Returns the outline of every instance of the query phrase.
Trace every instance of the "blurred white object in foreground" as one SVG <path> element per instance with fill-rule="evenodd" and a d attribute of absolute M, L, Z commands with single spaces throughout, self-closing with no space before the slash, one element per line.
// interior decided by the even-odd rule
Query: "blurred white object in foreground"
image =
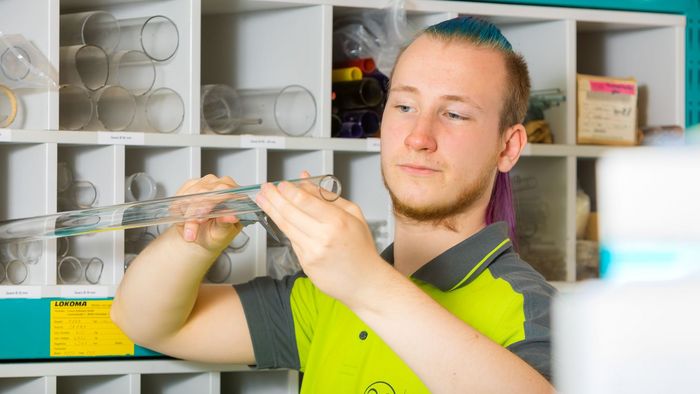
<path fill-rule="evenodd" d="M 564 394 L 591 393 L 700 393 L 700 229 L 700 150 L 688 148 L 636 148 L 617 151 L 600 160 L 597 168 L 602 280 L 580 284 L 574 290 L 560 295 L 553 304 L 553 353 L 555 386 Z"/>

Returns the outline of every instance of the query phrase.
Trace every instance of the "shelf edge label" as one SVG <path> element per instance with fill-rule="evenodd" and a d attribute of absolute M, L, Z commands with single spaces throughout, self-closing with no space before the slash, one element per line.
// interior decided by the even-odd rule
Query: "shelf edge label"
<path fill-rule="evenodd" d="M 12 140 L 12 131 L 8 129 L 0 129 L 0 142 L 11 142 Z"/>
<path fill-rule="evenodd" d="M 272 136 L 246 135 L 241 135 L 240 139 L 241 143 L 241 147 L 246 148 L 267 148 L 284 149 L 286 146 L 286 137 Z"/>
<path fill-rule="evenodd" d="M 41 286 L 19 286 L 0 286 L 0 298 L 41 298 Z"/>
<path fill-rule="evenodd" d="M 368 138 L 366 139 L 367 147 L 367 151 L 378 152 L 380 151 L 380 139 L 378 138 Z"/>
<path fill-rule="evenodd" d="M 145 134 L 138 132 L 98 132 L 98 144 L 115 145 L 144 145 L 145 141 Z"/>
<path fill-rule="evenodd" d="M 108 288 L 105 286 L 83 285 L 85 286 L 60 286 L 60 298 L 108 298 Z"/>

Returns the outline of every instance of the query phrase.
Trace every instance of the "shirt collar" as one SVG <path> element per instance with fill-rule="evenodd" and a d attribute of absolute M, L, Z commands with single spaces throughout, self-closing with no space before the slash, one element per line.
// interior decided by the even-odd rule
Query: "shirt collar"
<path fill-rule="evenodd" d="M 499 256 L 504 252 L 512 247 L 511 241 L 508 237 L 508 225 L 504 222 L 498 222 L 487 226 L 478 232 L 442 253 L 418 269 L 411 277 L 428 283 L 444 291 L 451 291 L 461 287 L 471 282 Z M 382 258 L 393 265 L 394 260 L 393 243 L 381 253 Z"/>

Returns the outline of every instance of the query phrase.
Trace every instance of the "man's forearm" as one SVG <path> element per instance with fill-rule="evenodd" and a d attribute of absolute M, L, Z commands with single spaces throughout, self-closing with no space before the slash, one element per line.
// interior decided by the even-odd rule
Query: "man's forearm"
<path fill-rule="evenodd" d="M 453 315 L 389 265 L 384 265 L 351 302 L 350 308 L 381 337 L 418 376 L 432 392 L 441 393 L 488 392 L 540 393 L 554 391 L 550 384 L 535 370 L 511 352 L 492 341 Z"/>
<path fill-rule="evenodd" d="M 193 243 L 184 242 L 174 226 L 156 240 L 139 254 L 131 264 L 117 290 L 112 308 L 112 318 L 129 337 L 142 344 L 171 335 L 184 325 L 196 300 L 200 283 L 216 255 Z"/>

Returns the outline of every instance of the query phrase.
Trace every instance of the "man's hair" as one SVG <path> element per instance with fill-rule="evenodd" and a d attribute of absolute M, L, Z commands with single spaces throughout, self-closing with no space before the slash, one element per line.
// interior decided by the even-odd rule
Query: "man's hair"
<path fill-rule="evenodd" d="M 499 123 L 499 132 L 504 133 L 509 127 L 523 122 L 527 111 L 530 89 L 530 83 L 527 65 L 523 57 L 514 51 L 510 43 L 496 26 L 489 22 L 479 18 L 467 16 L 450 19 L 426 28 L 422 33 L 432 38 L 447 42 L 466 42 L 481 48 L 491 48 L 503 54 L 506 71 L 506 85 Z M 489 224 L 499 221 L 506 221 L 509 226 L 509 231 L 512 242 L 517 248 L 517 242 L 515 230 L 516 223 L 509 174 L 498 171 L 487 209 L 485 221 Z"/>

